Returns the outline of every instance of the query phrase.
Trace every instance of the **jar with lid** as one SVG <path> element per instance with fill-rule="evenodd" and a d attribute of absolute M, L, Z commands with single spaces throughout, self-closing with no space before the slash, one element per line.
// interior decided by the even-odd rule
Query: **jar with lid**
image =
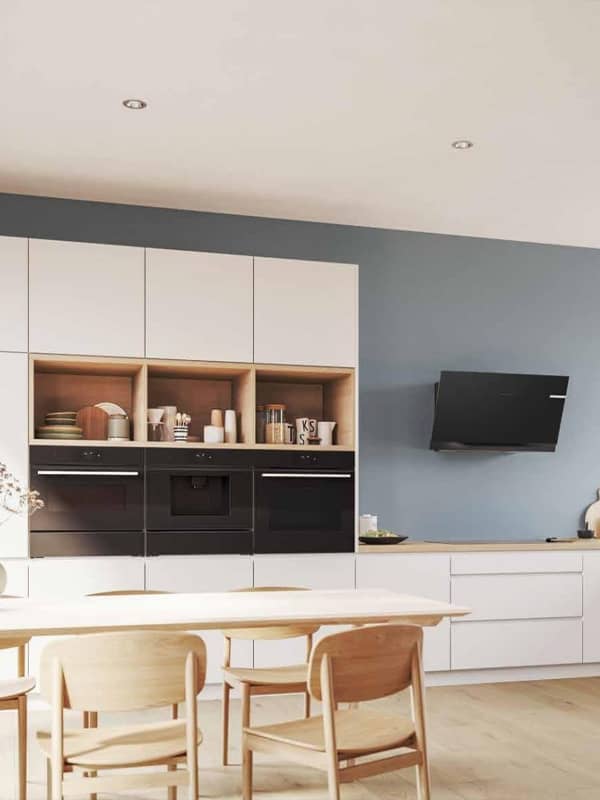
<path fill-rule="evenodd" d="M 281 444 L 285 443 L 286 431 L 286 406 L 283 404 L 268 404 L 264 406 L 265 412 L 265 440 L 267 444 Z"/>
<path fill-rule="evenodd" d="M 265 443 L 266 423 L 266 416 L 265 407 L 262 405 L 257 405 L 256 412 L 256 443 Z"/>
<path fill-rule="evenodd" d="M 129 417 L 125 414 L 110 414 L 108 421 L 107 438 L 114 441 L 129 441 Z"/>

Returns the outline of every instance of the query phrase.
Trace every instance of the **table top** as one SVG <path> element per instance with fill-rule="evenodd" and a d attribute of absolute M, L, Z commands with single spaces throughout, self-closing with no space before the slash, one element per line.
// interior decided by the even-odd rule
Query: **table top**
<path fill-rule="evenodd" d="M 140 629 L 194 630 L 256 627 L 296 623 L 335 624 L 364 624 L 389 621 L 410 622 L 422 625 L 436 625 L 445 617 L 467 615 L 470 609 L 421 597 L 380 590 L 351 590 L 327 591 L 316 590 L 304 592 L 269 592 L 173 594 L 91 597 L 65 601 L 1 598 L 0 603 L 0 637 L 71 634 Z"/>

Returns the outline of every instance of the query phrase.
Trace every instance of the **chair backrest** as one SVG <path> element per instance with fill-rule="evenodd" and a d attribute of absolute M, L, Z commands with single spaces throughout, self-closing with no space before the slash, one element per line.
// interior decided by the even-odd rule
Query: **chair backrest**
<path fill-rule="evenodd" d="M 319 629 L 319 625 L 293 624 L 288 625 L 275 625 L 262 627 L 233 629 L 227 629 L 222 631 L 225 636 L 231 639 L 271 640 L 284 639 L 306 636 L 311 636 Z M 234 590 L 236 592 L 277 592 L 310 591 L 304 587 L 262 586 L 245 588 Z"/>
<path fill-rule="evenodd" d="M 413 671 L 419 663 L 419 655 L 423 633 L 419 626 L 386 624 L 354 629 L 330 635 L 320 640 L 314 648 L 310 657 L 308 683 L 310 694 L 318 700 L 322 700 L 321 667 L 325 655 L 329 657 L 335 702 L 361 702 L 391 695 L 403 690 L 413 682 Z"/>
<path fill-rule="evenodd" d="M 41 657 L 40 691 L 45 700 L 52 701 L 56 662 L 62 667 L 64 707 L 83 711 L 89 709 L 100 711 L 125 711 L 173 705 L 185 700 L 185 672 L 187 656 L 192 652 L 196 662 L 196 686 L 198 693 L 204 685 L 206 668 L 206 649 L 203 640 L 196 635 L 169 631 L 133 631 L 85 635 L 54 641 L 46 646 Z"/>
<path fill-rule="evenodd" d="M 155 590 L 149 590 L 144 589 L 140 590 L 116 590 L 91 593 L 87 594 L 86 597 L 97 597 L 120 596 L 150 595 L 170 594 L 170 592 Z"/>

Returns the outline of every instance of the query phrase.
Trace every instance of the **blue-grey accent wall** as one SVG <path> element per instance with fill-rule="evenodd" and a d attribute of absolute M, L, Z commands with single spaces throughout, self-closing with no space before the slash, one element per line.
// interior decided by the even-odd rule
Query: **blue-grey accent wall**
<path fill-rule="evenodd" d="M 594 499 L 600 479 L 600 251 L 588 249 L 206 213 L 0 194 L 0 234 L 360 263 L 360 512 L 378 513 L 381 525 L 421 538 L 487 538 L 517 539 L 574 535 L 586 505 Z M 567 374 L 571 377 L 558 450 L 555 454 L 436 454 L 427 449 L 432 417 L 433 385 L 441 369 L 537 372 Z"/>

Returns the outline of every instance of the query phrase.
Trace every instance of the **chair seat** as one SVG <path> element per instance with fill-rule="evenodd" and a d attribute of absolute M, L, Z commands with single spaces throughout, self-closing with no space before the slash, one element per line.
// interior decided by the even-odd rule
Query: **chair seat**
<path fill-rule="evenodd" d="M 35 686 L 35 679 L 30 677 L 24 677 L 22 678 L 16 678 L 9 680 L 4 680 L 0 681 L 0 699 L 11 699 L 30 692 Z"/>
<path fill-rule="evenodd" d="M 224 677 L 231 682 L 247 683 L 251 685 L 261 686 L 272 685 L 279 687 L 288 686 L 294 686 L 306 684 L 308 671 L 307 664 L 296 665 L 268 668 L 235 668 L 229 667 L 223 668 Z"/>
<path fill-rule="evenodd" d="M 184 755 L 186 751 L 185 720 L 165 722 L 133 726 L 103 727 L 92 729 L 64 730 L 64 759 L 69 765 L 101 769 L 147 765 L 161 762 Z M 40 747 L 47 757 L 51 756 L 51 740 L 49 731 L 39 731 L 37 736 Z M 202 742 L 202 732 L 197 730 L 197 744 Z"/>
<path fill-rule="evenodd" d="M 338 755 L 343 759 L 382 751 L 408 745 L 415 732 L 413 720 L 394 714 L 386 714 L 367 709 L 358 709 L 335 711 L 335 723 Z M 244 728 L 245 733 L 272 740 L 303 747 L 311 750 L 325 752 L 325 746 L 322 715 L 290 722 L 258 727 Z"/>

